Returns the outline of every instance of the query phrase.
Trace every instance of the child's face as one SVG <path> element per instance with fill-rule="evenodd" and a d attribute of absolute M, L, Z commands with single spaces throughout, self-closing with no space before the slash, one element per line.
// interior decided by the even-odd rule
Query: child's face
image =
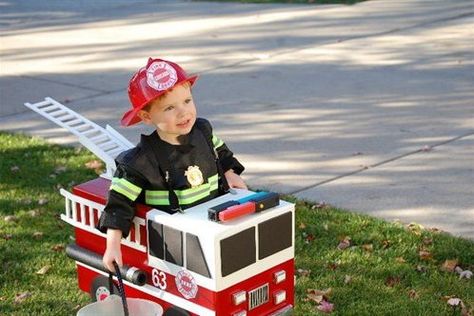
<path fill-rule="evenodd" d="M 187 84 L 182 84 L 175 87 L 164 95 L 164 96 L 152 102 L 152 104 L 148 111 L 141 110 L 138 114 L 145 124 L 153 125 L 156 129 L 161 139 L 173 144 L 179 144 L 178 138 L 179 136 L 188 134 L 191 130 L 196 120 L 196 108 L 193 101 L 190 86 Z"/>

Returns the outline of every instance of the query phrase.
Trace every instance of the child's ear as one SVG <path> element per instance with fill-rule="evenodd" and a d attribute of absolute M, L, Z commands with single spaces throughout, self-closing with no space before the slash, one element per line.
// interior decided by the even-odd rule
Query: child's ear
<path fill-rule="evenodd" d="M 151 123 L 151 116 L 149 112 L 144 110 L 140 110 L 137 114 L 137 115 L 144 123 L 149 124 Z"/>

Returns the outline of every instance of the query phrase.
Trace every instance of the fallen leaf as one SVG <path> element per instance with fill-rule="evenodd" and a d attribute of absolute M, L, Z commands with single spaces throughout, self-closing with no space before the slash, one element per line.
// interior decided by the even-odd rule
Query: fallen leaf
<path fill-rule="evenodd" d="M 327 288 L 329 289 L 321 290 L 311 289 L 307 289 L 307 293 L 319 296 L 319 295 L 322 296 L 326 299 L 330 298 L 329 297 L 332 293 L 332 288 Z"/>
<path fill-rule="evenodd" d="M 454 272 L 455 269 L 458 264 L 458 260 L 457 259 L 454 259 L 450 260 L 445 260 L 445 261 L 442 265 L 440 269 L 443 271 L 448 272 Z"/>
<path fill-rule="evenodd" d="M 318 310 L 325 313 L 332 313 L 334 309 L 334 305 L 333 304 L 326 301 L 322 301 L 320 305 L 318 306 L 317 307 Z"/>
<path fill-rule="evenodd" d="M 36 216 L 40 215 L 40 211 L 36 209 L 32 210 L 31 210 L 27 213 L 32 217 L 38 217 Z"/>
<path fill-rule="evenodd" d="M 447 304 L 451 306 L 456 306 L 460 305 L 461 301 L 462 303 L 461 299 L 457 298 L 450 298 L 449 300 L 448 298 Z"/>
<path fill-rule="evenodd" d="M 306 227 L 307 226 L 303 223 L 300 223 L 299 228 L 301 229 L 305 229 Z"/>
<path fill-rule="evenodd" d="M 312 234 L 307 234 L 305 238 L 305 243 L 308 244 L 314 240 L 315 238 L 316 237 Z"/>
<path fill-rule="evenodd" d="M 30 292 L 24 292 L 16 294 L 14 301 L 14 302 L 18 304 L 23 302 L 26 299 L 32 295 Z"/>
<path fill-rule="evenodd" d="M 57 244 L 53 246 L 52 245 L 51 250 L 58 252 L 63 251 L 64 249 L 64 245 L 60 244 Z"/>
<path fill-rule="evenodd" d="M 432 259 L 432 255 L 429 251 L 425 250 L 420 250 L 419 252 L 419 256 L 421 260 L 423 260 L 427 261 Z"/>
<path fill-rule="evenodd" d="M 372 252 L 373 250 L 373 244 L 364 244 L 363 246 L 362 244 L 362 249 L 363 249 L 368 252 Z"/>
<path fill-rule="evenodd" d="M 342 242 L 341 240 L 337 247 L 337 248 L 341 250 L 347 249 L 351 244 L 351 238 L 347 236 L 342 240 Z"/>
<path fill-rule="evenodd" d="M 327 206 L 326 202 L 322 201 L 316 204 L 311 207 L 312 210 L 317 209 L 321 209 Z"/>
<path fill-rule="evenodd" d="M 397 257 L 395 260 L 399 263 L 406 263 L 406 260 L 402 257 Z"/>
<path fill-rule="evenodd" d="M 33 233 L 33 237 L 37 239 L 41 239 L 43 236 L 43 232 L 40 232 L 38 231 Z"/>
<path fill-rule="evenodd" d="M 386 249 L 390 247 L 391 243 L 389 240 L 384 240 L 383 242 L 382 240 L 382 245 L 383 249 Z"/>
<path fill-rule="evenodd" d="M 315 302 L 315 303 L 320 304 L 324 299 L 323 295 L 317 295 L 312 293 L 308 293 L 306 297 L 307 297 L 308 300 Z"/>
<path fill-rule="evenodd" d="M 329 263 L 327 267 L 329 267 L 327 268 L 333 271 L 335 270 L 339 267 L 339 263 L 335 262 L 330 262 L 332 263 Z"/>
<path fill-rule="evenodd" d="M 408 293 L 409 298 L 412 299 L 417 299 L 419 296 L 415 290 L 413 289 L 411 289 Z"/>
<path fill-rule="evenodd" d="M 352 277 L 348 275 L 345 275 L 344 280 L 344 284 L 348 284 L 352 283 Z"/>
<path fill-rule="evenodd" d="M 6 239 L 4 240 L 8 240 L 12 239 L 13 235 L 12 234 L 8 234 L 4 233 L 6 234 L 2 234 L 2 238 Z"/>
<path fill-rule="evenodd" d="M 306 277 L 310 275 L 311 271 L 312 270 L 301 269 L 297 269 L 297 274 L 302 277 Z"/>
<path fill-rule="evenodd" d="M 395 276 L 388 276 L 385 281 L 385 285 L 389 287 L 394 287 L 394 286 L 399 284 L 400 282 L 400 278 Z"/>
<path fill-rule="evenodd" d="M 51 267 L 52 266 L 47 265 L 45 266 L 44 266 L 39 270 L 35 273 L 39 275 L 44 275 L 48 272 Z"/>
<path fill-rule="evenodd" d="M 49 202 L 48 199 L 42 198 L 38 200 L 38 204 L 40 205 L 44 205 L 48 203 Z"/>
<path fill-rule="evenodd" d="M 16 166 L 13 166 L 10 168 L 11 172 L 18 172 L 20 170 L 19 166 L 15 165 Z"/>
<path fill-rule="evenodd" d="M 459 279 L 463 279 L 464 278 L 469 279 L 473 276 L 473 272 L 469 270 L 465 270 L 460 273 L 460 275 Z"/>
<path fill-rule="evenodd" d="M 15 222 L 19 219 L 14 215 L 7 215 L 9 216 L 5 216 L 4 219 L 5 222 Z"/>
<path fill-rule="evenodd" d="M 416 271 L 421 273 L 425 273 L 427 270 L 426 266 L 421 265 L 417 265 L 416 270 Z"/>
<path fill-rule="evenodd" d="M 326 222 L 323 226 L 324 230 L 327 231 L 329 230 L 329 227 L 327 223 Z"/>
<path fill-rule="evenodd" d="M 424 238 L 423 240 L 423 244 L 426 245 L 431 245 L 433 243 L 433 239 L 431 238 Z"/>

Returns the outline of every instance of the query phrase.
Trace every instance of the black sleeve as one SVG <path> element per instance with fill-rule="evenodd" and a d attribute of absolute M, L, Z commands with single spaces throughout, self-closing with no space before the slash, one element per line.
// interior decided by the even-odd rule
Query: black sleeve
<path fill-rule="evenodd" d="M 108 198 L 107 203 L 102 213 L 96 228 L 100 230 L 101 232 L 106 233 L 108 228 L 116 229 L 120 229 L 124 238 L 128 236 L 131 224 L 135 214 L 135 207 L 136 201 L 145 184 L 144 177 L 137 172 L 123 164 L 118 164 L 117 168 L 112 181 L 113 181 Z M 123 179 L 141 189 L 140 190 L 136 197 L 124 194 L 114 189 L 114 182 Z"/>
<path fill-rule="evenodd" d="M 243 165 L 234 157 L 233 153 L 221 139 L 216 136 L 213 132 L 212 127 L 209 121 L 202 118 L 198 118 L 196 122 L 201 130 L 203 131 L 206 137 L 210 138 L 212 143 L 218 154 L 219 160 L 223 170 L 225 172 L 231 169 L 236 173 L 240 175 L 245 169 Z"/>
<path fill-rule="evenodd" d="M 240 175 L 244 170 L 245 169 L 243 165 L 233 156 L 233 152 L 227 147 L 225 143 L 222 144 L 222 145 L 217 148 L 216 148 L 223 171 L 225 172 L 231 169 L 235 172 L 235 173 Z"/>

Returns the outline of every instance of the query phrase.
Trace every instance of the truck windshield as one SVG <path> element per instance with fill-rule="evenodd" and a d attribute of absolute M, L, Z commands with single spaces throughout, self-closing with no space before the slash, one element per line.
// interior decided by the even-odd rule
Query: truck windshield
<path fill-rule="evenodd" d="M 280 251 L 292 246 L 292 236 L 293 232 L 292 227 L 292 213 L 288 212 L 258 224 L 257 237 L 256 234 L 256 227 L 252 227 L 226 238 L 221 240 L 220 244 L 221 260 L 221 268 L 222 276 L 224 277 L 230 274 L 248 266 L 256 262 L 256 240 L 258 240 L 258 260 L 263 259 Z"/>
<path fill-rule="evenodd" d="M 221 240 L 220 244 L 221 252 L 221 268 L 223 277 L 228 275 L 245 267 L 256 262 L 255 227 L 251 227 L 234 235 Z"/>

